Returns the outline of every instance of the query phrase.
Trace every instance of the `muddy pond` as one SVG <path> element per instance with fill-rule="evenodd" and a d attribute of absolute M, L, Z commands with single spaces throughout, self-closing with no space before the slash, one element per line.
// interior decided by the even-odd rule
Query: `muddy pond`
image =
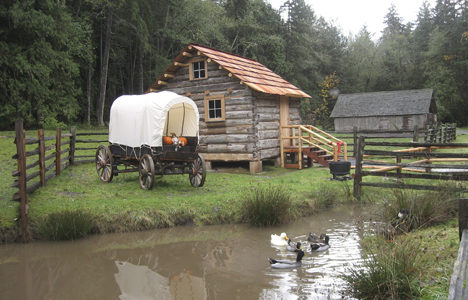
<path fill-rule="evenodd" d="M 339 276 L 352 265 L 359 265 L 362 260 L 360 242 L 362 235 L 358 228 L 358 223 L 369 219 L 369 211 L 358 206 L 346 205 L 328 210 L 314 216 L 300 219 L 293 223 L 277 227 L 257 228 L 246 225 L 233 225 L 190 227 L 180 227 L 143 232 L 92 236 L 77 241 L 57 242 L 38 242 L 27 244 L 0 245 L 0 299 L 341 299 L 344 283 Z M 287 270 L 272 269 L 267 261 L 269 257 L 295 260 L 295 253 L 285 251 L 284 247 L 271 246 L 270 235 L 285 232 L 294 240 L 306 241 L 306 235 L 310 231 L 317 233 L 326 232 L 330 237 L 330 250 L 316 253 L 307 248 L 301 267 Z"/>

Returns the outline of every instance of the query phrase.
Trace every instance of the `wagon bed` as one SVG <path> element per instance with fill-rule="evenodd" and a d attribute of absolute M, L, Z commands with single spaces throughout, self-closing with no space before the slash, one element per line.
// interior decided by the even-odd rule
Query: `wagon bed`
<path fill-rule="evenodd" d="M 198 152 L 198 110 L 196 104 L 189 98 L 166 91 L 136 96 L 122 96 L 115 100 L 111 108 L 109 145 L 101 145 L 96 151 L 96 167 L 99 178 L 105 182 L 111 182 L 113 177 L 120 173 L 139 172 L 139 181 L 142 188 L 147 190 L 152 189 L 155 175 L 188 174 L 191 185 L 195 187 L 200 187 L 204 185 L 206 174 L 206 165 L 204 159 Z M 184 142 L 177 142 L 173 144 L 166 144 L 173 141 L 169 134 L 176 135 L 176 131 L 181 139 L 184 138 Z M 124 166 L 124 169 L 119 169 L 118 166 Z"/>

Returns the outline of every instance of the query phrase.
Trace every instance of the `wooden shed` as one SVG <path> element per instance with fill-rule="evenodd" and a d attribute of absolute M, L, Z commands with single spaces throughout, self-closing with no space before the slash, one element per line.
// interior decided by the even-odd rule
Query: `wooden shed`
<path fill-rule="evenodd" d="M 355 125 L 359 131 L 372 130 L 392 131 L 399 130 L 413 130 L 415 126 L 420 129 L 437 121 L 437 112 L 432 89 L 419 89 L 417 90 L 409 90 L 346 94 L 339 95 L 331 115 L 334 120 L 335 131 L 340 132 L 352 132 Z"/>
<path fill-rule="evenodd" d="M 196 102 L 200 115 L 200 149 L 209 169 L 212 161 L 250 161 L 250 173 L 261 172 L 263 159 L 280 158 L 280 126 L 301 124 L 300 109 L 300 99 L 311 97 L 263 65 L 251 59 L 196 44 L 188 44 L 179 54 L 165 71 L 149 88 L 148 92 L 164 90 L 169 90 L 182 95 L 188 96 Z"/>

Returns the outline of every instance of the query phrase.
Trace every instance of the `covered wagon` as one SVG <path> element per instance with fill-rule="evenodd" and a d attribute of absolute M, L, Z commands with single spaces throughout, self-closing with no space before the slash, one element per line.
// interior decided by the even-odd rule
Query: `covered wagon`
<path fill-rule="evenodd" d="M 198 152 L 199 120 L 199 114 L 197 106 L 190 98 L 168 91 L 140 95 L 123 95 L 116 99 L 111 106 L 109 128 L 109 145 L 102 145 L 98 147 L 96 154 L 96 167 L 99 178 L 105 182 L 111 182 L 112 178 L 120 173 L 139 172 L 139 180 L 141 188 L 148 190 L 152 188 L 155 175 L 188 174 L 191 185 L 195 187 L 203 186 L 206 176 L 206 166 L 203 158 Z"/>

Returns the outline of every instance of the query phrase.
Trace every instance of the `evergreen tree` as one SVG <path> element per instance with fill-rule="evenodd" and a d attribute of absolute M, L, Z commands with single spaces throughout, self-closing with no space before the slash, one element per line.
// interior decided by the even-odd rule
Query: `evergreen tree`
<path fill-rule="evenodd" d="M 11 128 L 15 118 L 23 118 L 26 126 L 43 126 L 48 127 L 58 125 L 61 121 L 69 123 L 75 120 L 80 110 L 78 99 L 82 94 L 79 73 L 79 59 L 86 59 L 89 43 L 89 28 L 84 24 L 74 21 L 66 5 L 60 1 L 45 0 L 43 1 L 4 1 L 0 3 L 0 33 L 1 37 L 0 76 L 0 104 L 3 108 L 0 112 L 0 128 L 4 129 Z"/>

